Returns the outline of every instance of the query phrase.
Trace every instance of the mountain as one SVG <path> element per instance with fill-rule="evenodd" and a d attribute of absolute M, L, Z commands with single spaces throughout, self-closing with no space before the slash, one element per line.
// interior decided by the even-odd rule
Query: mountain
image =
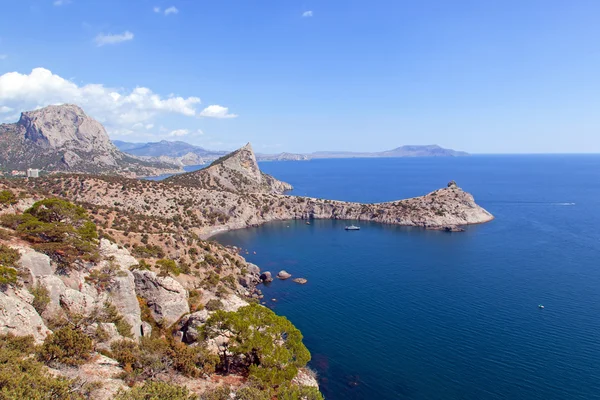
<path fill-rule="evenodd" d="M 224 151 L 213 151 L 181 141 L 168 141 L 164 140 L 159 142 L 141 143 L 134 143 L 119 141 L 114 141 L 115 145 L 122 151 L 142 158 L 148 161 L 160 161 L 182 166 L 203 164 L 217 159 L 228 153 Z M 299 161 L 312 159 L 335 158 L 384 158 L 407 157 L 446 157 L 469 156 L 466 152 L 443 148 L 437 145 L 406 145 L 391 150 L 378 152 L 354 152 L 332 151 L 321 151 L 308 154 L 290 153 L 267 154 L 261 153 L 255 154 L 256 161 Z"/>
<path fill-rule="evenodd" d="M 112 143 L 103 126 L 97 121 L 86 115 L 79 106 L 68 105 L 50 106 L 37 110 L 22 113 L 18 122 L 11 124 L 0 124 L 0 165 L 3 170 L 24 170 L 28 168 L 37 168 L 47 172 L 63 171 L 70 172 L 103 173 L 123 174 L 132 176 L 157 175 L 180 170 L 169 164 L 148 162 L 134 158 L 122 152 Z"/>
<path fill-rule="evenodd" d="M 408 157 L 447 157 L 468 156 L 469 154 L 465 152 L 448 149 L 443 148 L 437 145 L 406 145 L 391 150 L 379 152 L 345 152 L 327 151 L 315 152 L 308 155 L 311 158 L 385 158 Z"/>
<path fill-rule="evenodd" d="M 166 179 L 165 182 L 184 186 L 189 186 L 215 190 L 221 190 L 242 193 L 276 193 L 280 194 L 286 191 L 294 189 L 291 185 L 280 181 L 267 174 L 263 173 L 258 166 L 255 154 L 250 143 L 243 147 L 214 161 L 209 167 L 197 171 L 176 175 Z"/>

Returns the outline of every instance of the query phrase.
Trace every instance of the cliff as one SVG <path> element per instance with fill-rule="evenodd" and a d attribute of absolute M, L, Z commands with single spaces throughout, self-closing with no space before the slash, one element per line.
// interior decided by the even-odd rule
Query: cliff
<path fill-rule="evenodd" d="M 206 189 L 218 191 L 226 191 L 240 193 L 282 193 L 293 189 L 291 185 L 280 181 L 267 174 L 263 173 L 260 169 L 250 143 L 243 147 L 214 161 L 210 166 L 204 169 L 188 173 L 173 176 L 165 180 L 165 183 Z"/>
<path fill-rule="evenodd" d="M 122 174 L 132 176 L 158 175 L 164 173 L 171 173 L 181 171 L 173 165 L 162 163 L 152 163 L 136 159 L 118 150 L 110 140 L 103 126 L 97 121 L 86 115 L 82 109 L 74 105 L 47 106 L 34 111 L 23 112 L 17 124 L 0 124 L 0 164 L 5 170 L 16 169 L 38 168 L 46 172 L 77 172 Z"/>

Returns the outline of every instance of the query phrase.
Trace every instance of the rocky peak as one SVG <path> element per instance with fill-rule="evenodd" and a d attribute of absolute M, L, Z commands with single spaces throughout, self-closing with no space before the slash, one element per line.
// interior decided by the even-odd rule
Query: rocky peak
<path fill-rule="evenodd" d="M 263 173 L 260 169 L 253 150 L 251 144 L 247 143 L 245 146 L 216 160 L 208 167 L 202 170 L 192 172 L 171 177 L 166 181 L 172 183 L 218 190 L 225 190 L 237 192 L 258 193 L 282 193 L 292 189 L 291 185 L 280 181 L 267 174 Z"/>
<path fill-rule="evenodd" d="M 85 114 L 81 108 L 74 104 L 48 106 L 34 111 L 23 112 L 18 123 L 25 128 L 25 138 L 34 142 L 39 146 L 52 149 L 70 149 L 88 152 L 94 151 L 103 152 L 117 152 L 104 128 L 100 123 Z"/>

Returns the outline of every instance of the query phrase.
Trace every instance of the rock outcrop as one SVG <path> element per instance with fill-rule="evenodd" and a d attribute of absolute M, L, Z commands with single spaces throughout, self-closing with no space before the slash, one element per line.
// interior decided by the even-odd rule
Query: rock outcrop
<path fill-rule="evenodd" d="M 179 282 L 169 276 L 165 277 L 161 277 L 152 271 L 140 270 L 134 270 L 133 273 L 135 280 L 136 293 L 141 297 L 145 299 L 155 321 L 160 322 L 165 322 L 168 326 L 179 320 L 180 317 L 190 312 L 188 300 L 188 293 Z"/>
<path fill-rule="evenodd" d="M 24 289 L 16 289 L 10 288 L 4 291 L 0 291 L 0 334 L 5 334 L 10 333 L 19 336 L 23 336 L 32 335 L 37 343 L 42 342 L 51 331 L 47 328 L 42 319 L 32 305 L 33 296 Z"/>
<path fill-rule="evenodd" d="M 119 151 L 110 140 L 103 126 L 97 121 L 86 115 L 82 109 L 75 105 L 66 104 L 49 106 L 33 111 L 23 112 L 17 124 L 0 124 L 0 157 L 4 168 L 22 170 L 29 168 L 37 168 L 46 172 L 59 171 L 68 171 L 133 175 L 156 175 L 181 171 L 172 164 L 151 163 L 135 159 Z"/>
<path fill-rule="evenodd" d="M 279 272 L 277 276 L 279 279 L 284 280 L 290 278 L 292 275 L 287 272 L 288 271 L 283 270 Z"/>
<path fill-rule="evenodd" d="M 271 176 L 262 172 L 259 167 L 250 142 L 243 147 L 231 153 L 216 160 L 208 167 L 204 169 L 188 173 L 173 176 L 165 180 L 165 182 L 180 185 L 191 186 L 201 188 L 242 193 L 276 193 L 280 194 L 293 189 L 291 185 L 278 180 Z"/>
<path fill-rule="evenodd" d="M 267 283 L 270 282 L 274 281 L 273 280 L 271 272 L 267 271 L 264 271 L 260 276 L 260 280 Z"/>

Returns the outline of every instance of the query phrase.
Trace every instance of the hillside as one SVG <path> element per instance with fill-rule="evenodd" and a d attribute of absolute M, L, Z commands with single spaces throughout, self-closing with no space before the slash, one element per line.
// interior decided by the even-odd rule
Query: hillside
<path fill-rule="evenodd" d="M 262 172 L 259 167 L 250 143 L 243 147 L 215 161 L 208 167 L 204 169 L 187 173 L 176 175 L 166 179 L 165 183 L 195 187 L 213 190 L 234 192 L 241 193 L 278 193 L 280 194 L 293 189 L 292 186 L 284 182 L 279 181 L 271 176 Z"/>
<path fill-rule="evenodd" d="M 85 114 L 82 109 L 74 105 L 47 106 L 34 111 L 23 112 L 17 123 L 0 125 L 0 166 L 6 171 L 36 168 L 46 172 L 78 172 L 110 174 L 119 174 L 131 176 L 145 176 L 176 172 L 181 170 L 170 164 L 148 162 L 137 159 L 118 150 L 110 140 L 103 126 L 98 122 Z"/>

